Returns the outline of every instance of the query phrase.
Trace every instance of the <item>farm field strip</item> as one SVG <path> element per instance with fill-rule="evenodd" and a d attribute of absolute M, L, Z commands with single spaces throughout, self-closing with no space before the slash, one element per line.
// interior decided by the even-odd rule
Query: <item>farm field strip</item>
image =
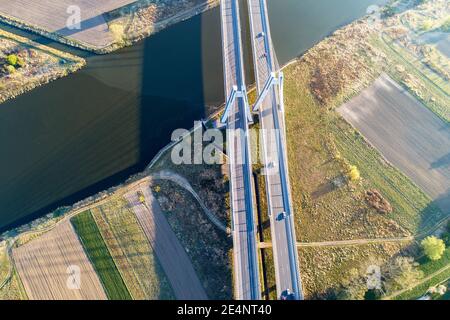
<path fill-rule="evenodd" d="M 84 248 L 98 275 L 103 285 L 108 298 L 112 300 L 129 300 L 131 297 L 119 272 L 103 239 L 92 215 L 90 211 L 86 211 L 74 217 L 71 220 L 75 230 L 80 238 Z"/>
<path fill-rule="evenodd" d="M 67 36 L 75 41 L 92 45 L 101 48 L 107 46 L 113 41 L 113 37 L 110 33 L 106 21 L 103 17 L 103 13 L 116 9 L 128 4 L 135 2 L 137 0 L 102 0 L 100 3 L 95 0 L 41 0 L 39 1 L 29 0 L 0 1 L 0 16 L 5 16 L 7 21 L 13 20 L 15 22 L 52 33 L 56 33 L 61 36 Z M 80 7 L 82 20 L 80 30 L 72 30 L 67 27 L 67 22 L 74 13 L 68 13 L 68 9 L 74 6 Z"/>
<path fill-rule="evenodd" d="M 134 299 L 173 299 L 173 293 L 167 278 L 164 273 L 152 248 L 133 212 L 128 208 L 128 204 L 125 199 L 119 197 L 117 198 L 112 198 L 109 202 L 91 210 L 93 216 L 116 264 L 126 285 Z"/>
<path fill-rule="evenodd" d="M 36 239 L 18 248 L 12 249 L 12 256 L 18 274 L 27 294 L 30 299 L 45 300 L 78 300 L 85 299 L 90 300 L 103 299 L 107 298 L 100 281 L 88 258 L 78 237 L 69 221 L 65 221 L 50 231 Z M 81 285 L 79 290 L 72 290 L 68 288 L 67 282 L 69 277 L 68 268 L 72 266 L 76 266 L 80 268 L 81 274 Z"/>
<path fill-rule="evenodd" d="M 143 229 L 167 276 L 172 286 L 175 296 L 179 299 L 207 299 L 206 293 L 194 269 L 190 260 L 185 251 L 163 214 L 159 205 L 154 197 L 151 193 L 150 188 L 148 186 L 140 188 L 140 192 L 145 199 L 145 203 L 142 203 L 140 197 L 135 190 L 125 195 Z"/>
<path fill-rule="evenodd" d="M 386 159 L 400 169 L 435 200 L 437 205 L 446 213 L 450 211 L 450 152 L 450 127 L 387 76 L 383 75 L 369 88 L 349 102 L 338 108 L 338 112 L 367 138 L 369 142 L 377 148 Z"/>

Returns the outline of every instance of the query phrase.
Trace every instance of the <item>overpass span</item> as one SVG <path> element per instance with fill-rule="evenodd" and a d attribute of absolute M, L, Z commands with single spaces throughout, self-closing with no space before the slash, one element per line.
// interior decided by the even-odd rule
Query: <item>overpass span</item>
<path fill-rule="evenodd" d="M 292 295 L 296 299 L 303 299 L 302 286 L 300 276 L 290 188 L 287 160 L 285 134 L 283 90 L 283 76 L 281 72 L 277 74 L 277 62 L 271 39 L 266 0 L 248 0 L 251 34 L 256 83 L 259 96 L 255 104 L 255 111 L 259 111 L 260 122 L 263 133 L 263 140 L 262 144 L 265 172 L 265 179 L 272 237 L 274 257 L 277 293 L 279 298 L 288 294 Z"/>
<path fill-rule="evenodd" d="M 261 298 L 259 273 L 258 252 L 254 214 L 254 193 L 252 181 L 252 165 L 248 135 L 248 125 L 252 121 L 246 93 L 242 49 L 240 20 L 238 0 L 221 0 L 221 15 L 223 58 L 225 81 L 225 94 L 228 98 L 222 122 L 227 124 L 227 151 L 230 169 L 230 186 L 233 246 L 234 280 L 235 298 L 239 300 L 257 300 Z"/>

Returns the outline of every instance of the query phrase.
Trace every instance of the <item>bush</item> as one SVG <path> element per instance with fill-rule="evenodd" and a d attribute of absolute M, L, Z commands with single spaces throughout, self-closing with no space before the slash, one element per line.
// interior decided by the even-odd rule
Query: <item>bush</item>
<path fill-rule="evenodd" d="M 426 22 L 425 20 L 421 26 L 421 30 L 424 31 L 428 31 L 432 29 L 434 25 L 433 21 L 431 20 L 426 20 Z"/>
<path fill-rule="evenodd" d="M 19 59 L 17 55 L 13 54 L 9 54 L 11 55 L 8 55 L 6 59 L 7 63 L 11 66 L 16 66 L 18 62 Z"/>
<path fill-rule="evenodd" d="M 360 173 L 357 167 L 353 165 L 348 165 L 347 172 L 346 174 L 349 180 L 355 182 L 359 180 L 360 178 Z"/>
<path fill-rule="evenodd" d="M 441 25 L 440 29 L 444 32 L 450 32 L 450 18 L 446 18 L 448 19 Z"/>
<path fill-rule="evenodd" d="M 14 74 L 16 71 L 15 67 L 11 65 L 7 65 L 6 64 L 5 69 L 8 74 Z"/>
<path fill-rule="evenodd" d="M 11 54 L 6 57 L 6 65 L 11 67 L 18 68 L 23 67 L 25 64 L 24 60 L 15 54 Z"/>
<path fill-rule="evenodd" d="M 439 260 L 442 256 L 445 250 L 445 244 L 443 240 L 438 238 L 434 236 L 430 236 L 421 241 L 421 245 L 424 251 L 424 252 L 429 259 L 435 261 L 435 260 Z"/>

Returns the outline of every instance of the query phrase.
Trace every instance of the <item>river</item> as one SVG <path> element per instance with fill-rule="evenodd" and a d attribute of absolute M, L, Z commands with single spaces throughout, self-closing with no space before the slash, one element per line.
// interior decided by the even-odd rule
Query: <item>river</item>
<path fill-rule="evenodd" d="M 82 53 L 89 63 L 85 69 L 0 105 L 0 231 L 21 224 L 49 212 L 62 205 L 68 205 L 125 180 L 129 176 L 143 169 L 160 149 L 169 142 L 172 131 L 177 128 L 191 128 L 194 120 L 203 118 L 224 101 L 219 9 L 217 8 L 171 27 L 135 45 L 104 56 Z M 386 0 L 269 0 L 269 10 L 274 45 L 280 66 L 302 53 L 336 29 L 364 15 L 368 6 Z M 247 73 L 249 83 L 252 78 L 250 67 Z M 247 62 L 251 58 L 247 50 Z"/>

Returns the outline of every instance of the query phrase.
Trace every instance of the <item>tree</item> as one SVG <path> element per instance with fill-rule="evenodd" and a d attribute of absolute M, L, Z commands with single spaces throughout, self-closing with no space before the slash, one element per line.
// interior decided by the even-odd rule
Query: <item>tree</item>
<path fill-rule="evenodd" d="M 14 74 L 16 71 L 15 67 L 11 65 L 8 65 L 4 66 L 5 69 L 8 74 Z"/>
<path fill-rule="evenodd" d="M 408 257 L 398 256 L 393 262 L 390 266 L 386 280 L 385 285 L 387 291 L 392 293 L 399 290 L 407 288 L 423 278 L 423 272 L 418 269 L 418 264 L 414 262 L 414 258 Z"/>
<path fill-rule="evenodd" d="M 12 66 L 16 66 L 18 62 L 18 56 L 14 54 L 11 54 L 7 56 L 6 60 L 8 64 Z"/>
<path fill-rule="evenodd" d="M 352 181 L 355 182 L 359 180 L 360 178 L 360 173 L 357 167 L 353 165 L 349 165 L 347 169 L 347 176 L 351 182 Z"/>
<path fill-rule="evenodd" d="M 359 273 L 358 269 L 354 268 L 349 271 L 349 276 L 343 279 L 341 284 L 341 288 L 339 290 L 336 295 L 337 300 L 365 300 L 365 295 L 368 289 L 366 281 Z"/>
<path fill-rule="evenodd" d="M 442 237 L 442 238 L 446 246 L 450 246 L 450 221 L 449 221 L 446 228 L 445 232 Z"/>
<path fill-rule="evenodd" d="M 430 236 L 421 241 L 421 245 L 427 257 L 432 260 L 438 260 L 443 257 L 442 256 L 445 250 L 445 244 L 443 240 L 438 238 L 434 236 Z"/>
<path fill-rule="evenodd" d="M 6 61 L 7 65 L 8 66 L 12 67 L 17 68 L 23 67 L 25 64 L 24 60 L 20 57 L 15 54 L 11 54 L 6 57 Z"/>

